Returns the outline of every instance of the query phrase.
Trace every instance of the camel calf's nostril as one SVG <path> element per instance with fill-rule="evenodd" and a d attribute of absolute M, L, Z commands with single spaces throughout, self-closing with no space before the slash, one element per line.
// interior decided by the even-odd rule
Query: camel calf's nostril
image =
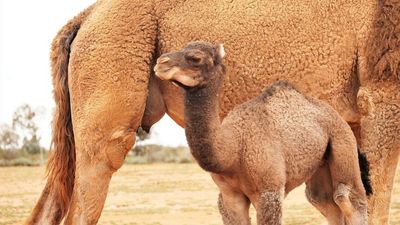
<path fill-rule="evenodd" d="M 157 61 L 157 63 L 164 63 L 169 61 L 171 59 L 167 57 L 161 57 L 163 58 L 159 58 Z"/>

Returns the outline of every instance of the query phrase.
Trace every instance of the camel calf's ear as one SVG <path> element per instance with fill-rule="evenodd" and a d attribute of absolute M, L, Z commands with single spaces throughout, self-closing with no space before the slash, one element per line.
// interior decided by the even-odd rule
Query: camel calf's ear
<path fill-rule="evenodd" d="M 223 44 L 218 44 L 217 47 L 217 51 L 221 59 L 223 59 L 226 53 L 225 52 Z"/>

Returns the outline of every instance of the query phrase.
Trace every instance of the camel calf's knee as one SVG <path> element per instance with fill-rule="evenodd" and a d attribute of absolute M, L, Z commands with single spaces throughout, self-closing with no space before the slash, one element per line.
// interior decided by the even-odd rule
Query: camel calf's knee
<path fill-rule="evenodd" d="M 367 224 L 367 207 L 366 200 L 365 196 L 361 195 L 352 190 L 349 186 L 342 183 L 339 183 L 334 193 L 333 197 L 335 202 L 339 207 L 348 220 L 350 220 L 350 224 L 358 224 L 362 225 Z"/>
<path fill-rule="evenodd" d="M 350 217 L 353 213 L 353 208 L 349 198 L 350 192 L 350 188 L 343 184 L 339 184 L 335 192 L 333 197 L 335 202 L 340 208 L 345 215 L 346 217 Z"/>

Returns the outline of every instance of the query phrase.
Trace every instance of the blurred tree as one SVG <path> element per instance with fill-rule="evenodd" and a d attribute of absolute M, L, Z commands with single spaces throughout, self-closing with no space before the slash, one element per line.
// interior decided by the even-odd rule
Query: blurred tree
<path fill-rule="evenodd" d="M 1 124 L 0 127 L 0 150 L 14 150 L 18 148 L 19 135 L 17 134 L 13 128 L 6 124 Z"/>
<path fill-rule="evenodd" d="M 12 122 L 12 126 L 15 131 L 23 135 L 21 146 L 21 150 L 26 152 L 30 154 L 36 154 L 40 153 L 41 159 L 42 164 L 43 162 L 43 153 L 44 149 L 40 145 L 40 138 L 37 133 L 38 131 L 38 127 L 35 121 L 37 114 L 29 105 L 25 104 L 17 108 L 18 109 L 14 113 Z"/>
<path fill-rule="evenodd" d="M 39 143 L 40 139 L 37 134 L 38 127 L 34 121 L 36 114 L 29 105 L 25 104 L 17 108 L 18 109 L 14 113 L 12 121 L 12 126 L 14 130 L 23 135 L 22 145 L 21 148 L 25 150 L 29 153 L 35 154 L 40 152 L 40 147 Z"/>

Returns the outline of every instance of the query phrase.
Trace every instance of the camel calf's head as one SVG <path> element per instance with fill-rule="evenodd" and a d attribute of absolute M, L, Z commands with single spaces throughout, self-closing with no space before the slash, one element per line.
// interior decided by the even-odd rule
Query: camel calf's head
<path fill-rule="evenodd" d="M 216 71 L 224 71 L 224 67 L 221 62 L 225 54 L 224 49 L 222 44 L 215 45 L 205 42 L 198 41 L 189 43 L 186 47 L 179 51 L 167 53 L 160 56 L 154 69 L 156 76 L 163 80 L 168 80 L 179 86 L 186 88 L 192 88 L 202 86 L 206 84 L 216 76 L 222 76 L 223 73 L 219 73 Z"/>

